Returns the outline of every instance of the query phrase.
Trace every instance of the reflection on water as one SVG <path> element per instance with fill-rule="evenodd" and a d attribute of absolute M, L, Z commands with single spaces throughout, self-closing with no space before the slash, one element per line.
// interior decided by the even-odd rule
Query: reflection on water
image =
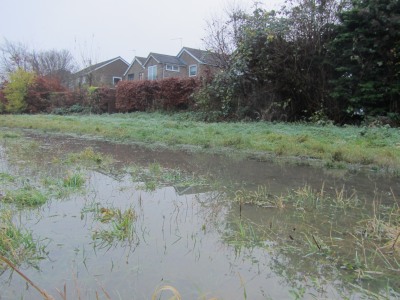
<path fill-rule="evenodd" d="M 382 178 L 369 174 L 356 174 L 343 171 L 341 176 L 305 166 L 290 166 L 195 153 L 143 149 L 139 147 L 60 137 L 41 137 L 30 135 L 22 142 L 3 139 L 0 149 L 0 172 L 26 178 L 39 185 L 44 177 L 61 178 L 72 166 L 62 162 L 68 153 L 81 151 L 88 147 L 112 156 L 116 163 L 106 169 L 76 166 L 85 176 L 84 190 L 59 198 L 55 197 L 41 208 L 18 211 L 16 218 L 38 238 L 47 244 L 46 249 L 48 256 L 39 263 L 39 270 L 23 266 L 23 273 L 54 296 L 66 284 L 68 298 L 96 299 L 96 291 L 101 295 L 103 289 L 114 299 L 149 299 L 156 288 L 163 285 L 171 285 L 178 289 L 184 299 L 210 298 L 233 299 L 340 298 L 351 295 L 356 298 L 365 292 L 356 286 L 378 293 L 386 287 L 399 292 L 400 286 L 391 280 L 386 281 L 347 280 L 332 250 L 327 256 L 315 254 L 325 246 L 319 236 L 333 234 L 341 244 L 335 230 L 341 231 L 343 241 L 348 237 L 344 229 L 352 215 L 332 210 L 330 218 L 324 213 L 310 215 L 296 209 L 264 209 L 249 205 L 240 206 L 229 200 L 230 192 L 242 187 L 253 188 L 261 185 L 267 186 L 269 192 L 278 195 L 305 185 L 320 188 L 324 183 L 328 193 L 344 186 L 349 191 L 356 190 L 359 197 L 367 204 L 378 196 L 382 202 L 389 203 L 394 195 L 400 195 L 400 184 L 396 178 Z M 194 183 L 188 186 L 154 185 L 152 189 L 143 188 L 143 183 L 127 171 L 131 165 L 146 167 L 155 163 L 166 169 L 178 169 L 187 174 L 206 177 L 210 180 L 208 185 Z M 134 211 L 133 239 L 117 240 L 102 245 L 95 233 L 111 225 L 95 215 L 101 207 Z M 20 277 L 7 271 L 0 276 L 0 299 L 42 299 Z M 0 182 L 2 191 L 10 187 L 4 182 Z M 310 250 L 305 253 L 298 250 L 306 245 Z"/>

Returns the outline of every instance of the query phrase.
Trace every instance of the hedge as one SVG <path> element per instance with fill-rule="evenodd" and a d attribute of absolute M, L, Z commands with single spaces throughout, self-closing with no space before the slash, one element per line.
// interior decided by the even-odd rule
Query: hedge
<path fill-rule="evenodd" d="M 27 107 L 26 112 L 31 113 L 38 113 L 43 112 L 50 113 L 62 109 L 66 109 L 77 105 L 85 108 L 94 113 L 111 113 L 115 112 L 115 98 L 116 92 L 114 88 L 107 88 L 103 87 L 99 88 L 95 88 L 83 89 L 75 91 L 69 91 L 59 83 L 59 81 L 43 77 L 36 77 L 34 83 L 28 89 L 28 93 L 26 99 Z"/>
<path fill-rule="evenodd" d="M 192 96 L 196 90 L 200 87 L 200 81 L 190 78 L 180 79 L 182 78 L 168 78 L 163 80 L 151 81 L 147 80 L 143 81 L 127 81 L 119 82 L 116 91 L 116 110 L 120 112 L 143 111 L 159 109 L 168 110 L 189 109 L 193 104 Z"/>

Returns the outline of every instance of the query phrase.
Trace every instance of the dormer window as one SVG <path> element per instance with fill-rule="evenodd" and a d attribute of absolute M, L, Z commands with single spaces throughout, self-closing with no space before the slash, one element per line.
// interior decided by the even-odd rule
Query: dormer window
<path fill-rule="evenodd" d="M 178 72 L 179 70 L 179 66 L 177 65 L 166 64 L 166 70 L 171 71 L 173 71 Z"/>

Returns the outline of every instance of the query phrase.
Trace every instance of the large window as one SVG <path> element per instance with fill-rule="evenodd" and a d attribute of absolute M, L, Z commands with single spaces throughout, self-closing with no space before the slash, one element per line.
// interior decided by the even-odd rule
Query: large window
<path fill-rule="evenodd" d="M 166 70 L 170 71 L 174 71 L 178 72 L 179 70 L 179 66 L 176 65 L 166 64 Z"/>
<path fill-rule="evenodd" d="M 148 69 L 148 79 L 151 80 L 156 80 L 157 78 L 157 66 L 155 65 L 153 66 L 149 66 Z"/>
<path fill-rule="evenodd" d="M 197 65 L 190 65 L 189 68 L 189 75 L 190 77 L 195 76 L 197 76 Z"/>
<path fill-rule="evenodd" d="M 139 75 L 139 80 L 143 80 L 144 78 L 143 77 L 144 73 L 142 72 L 140 72 Z"/>
<path fill-rule="evenodd" d="M 127 80 L 128 79 L 130 81 L 134 80 L 134 74 L 128 74 Z"/>

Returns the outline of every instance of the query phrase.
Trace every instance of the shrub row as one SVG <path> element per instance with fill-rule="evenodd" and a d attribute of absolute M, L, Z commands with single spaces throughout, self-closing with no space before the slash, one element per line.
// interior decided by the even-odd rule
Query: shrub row
<path fill-rule="evenodd" d="M 51 100 L 54 98 L 54 95 L 63 95 L 63 102 L 68 102 L 73 101 L 71 97 L 68 97 L 68 101 L 66 99 L 66 90 L 59 82 L 59 81 L 43 77 L 36 76 L 33 84 L 29 85 L 25 98 L 26 106 L 26 112 L 32 113 L 47 112 L 52 109 L 53 104 Z"/>
<path fill-rule="evenodd" d="M 69 91 L 59 83 L 59 81 L 37 76 L 33 85 L 29 86 L 26 101 L 27 106 L 25 112 L 32 113 L 38 113 L 42 112 L 51 113 L 68 113 L 71 107 L 72 108 L 71 112 L 89 111 L 95 113 L 110 113 L 115 112 L 115 89 L 105 88 L 106 87 L 84 89 L 73 91 Z"/>
<path fill-rule="evenodd" d="M 193 104 L 193 95 L 200 86 L 200 81 L 193 79 L 168 78 L 163 80 L 153 81 L 126 81 L 118 83 L 116 94 L 116 107 L 117 111 L 122 112 L 143 111 L 159 109 L 167 110 L 177 110 L 190 108 Z"/>
<path fill-rule="evenodd" d="M 103 87 L 92 87 L 75 91 L 69 91 L 56 80 L 37 76 L 34 80 L 33 84 L 29 85 L 26 93 L 25 100 L 26 105 L 22 112 L 27 113 L 50 113 L 65 114 L 76 112 L 108 113 L 119 112 L 144 111 L 160 109 L 169 111 L 173 110 L 186 109 L 193 107 L 193 94 L 197 91 L 200 86 L 200 81 L 191 78 L 187 79 L 171 78 L 155 81 L 128 81 L 120 82 L 116 89 Z M 4 111 L 7 104 L 7 99 L 0 87 L 0 112 Z"/>

